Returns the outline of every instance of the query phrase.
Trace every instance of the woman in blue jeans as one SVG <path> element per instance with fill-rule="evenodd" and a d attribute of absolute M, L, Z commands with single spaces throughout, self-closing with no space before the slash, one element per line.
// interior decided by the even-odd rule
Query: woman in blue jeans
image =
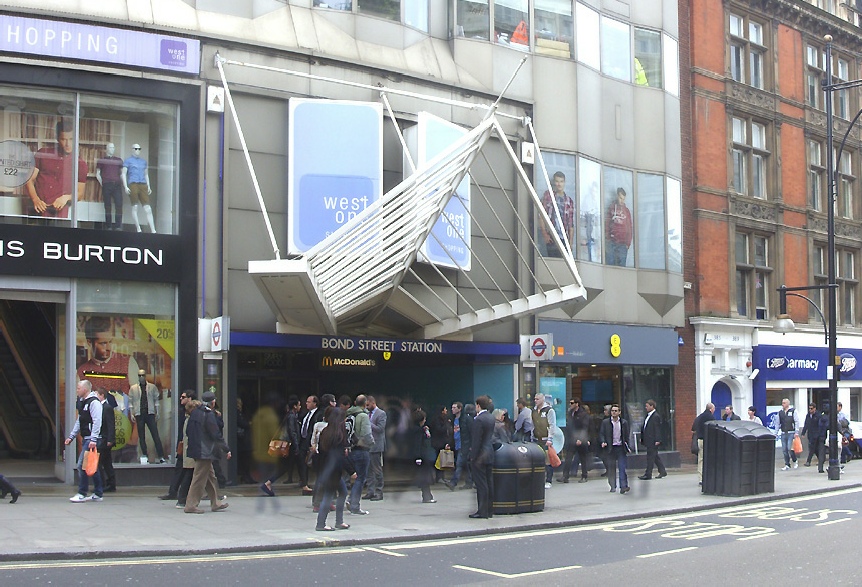
<path fill-rule="evenodd" d="M 318 447 L 320 467 L 320 475 L 318 481 L 318 486 L 322 491 L 322 499 L 317 518 L 316 531 L 346 530 L 350 525 L 343 522 L 344 506 L 347 494 L 347 489 L 342 474 L 348 446 L 345 424 L 346 412 L 339 408 L 332 408 L 326 418 L 327 426 L 321 433 Z M 336 499 L 336 522 L 334 527 L 326 524 L 327 519 L 333 499 Z"/>

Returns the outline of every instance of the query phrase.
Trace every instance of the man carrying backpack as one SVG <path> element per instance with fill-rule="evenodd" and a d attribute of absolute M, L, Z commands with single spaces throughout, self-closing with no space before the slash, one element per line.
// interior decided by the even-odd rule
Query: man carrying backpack
<path fill-rule="evenodd" d="M 348 459 L 356 473 L 356 478 L 350 491 L 349 500 L 349 513 L 356 515 L 367 515 L 368 511 L 362 510 L 360 506 L 361 495 L 367 476 L 370 460 L 369 450 L 373 444 L 373 439 L 369 417 L 365 409 L 366 401 L 366 396 L 361 394 L 356 397 L 353 406 L 348 409 L 345 423 L 349 448 Z"/>

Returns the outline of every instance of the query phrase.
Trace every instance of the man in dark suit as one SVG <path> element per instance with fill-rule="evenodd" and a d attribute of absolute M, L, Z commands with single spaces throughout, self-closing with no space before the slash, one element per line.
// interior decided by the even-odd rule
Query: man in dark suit
<path fill-rule="evenodd" d="M 647 413 L 643 425 L 641 437 L 647 453 L 646 462 L 647 460 L 646 470 L 644 474 L 638 478 L 642 480 L 648 480 L 652 478 L 652 470 L 655 465 L 658 470 L 658 478 L 662 478 L 667 475 L 665 467 L 658 453 L 661 442 L 661 419 L 655 410 L 656 406 L 656 402 L 649 398 L 645 403 L 645 408 Z"/>
<path fill-rule="evenodd" d="M 603 450 L 606 450 L 605 462 L 607 469 L 607 477 L 610 487 L 610 492 L 615 492 L 617 487 L 617 472 L 619 472 L 619 479 L 620 493 L 625 495 L 629 490 L 626 468 L 630 430 L 628 422 L 621 417 L 621 412 L 619 404 L 612 404 L 610 408 L 610 417 L 603 420 L 600 426 L 599 441 Z"/>
<path fill-rule="evenodd" d="M 323 410 L 319 409 L 319 398 L 315 395 L 309 395 L 306 400 L 306 408 L 301 418 L 300 433 L 298 452 L 299 477 L 303 495 L 310 495 L 314 491 L 308 485 L 308 478 L 309 480 L 307 458 L 311 444 L 311 440 L 314 424 L 322 420 Z"/>
<path fill-rule="evenodd" d="M 476 399 L 476 405 L 478 412 L 473 423 L 472 432 L 473 443 L 471 452 L 473 481 L 477 491 L 477 498 L 478 508 L 476 513 L 470 514 L 469 518 L 492 518 L 491 497 L 493 493 L 493 484 L 492 469 L 494 458 L 494 452 L 492 442 L 495 424 L 494 417 L 487 411 L 492 402 L 486 394 Z"/>

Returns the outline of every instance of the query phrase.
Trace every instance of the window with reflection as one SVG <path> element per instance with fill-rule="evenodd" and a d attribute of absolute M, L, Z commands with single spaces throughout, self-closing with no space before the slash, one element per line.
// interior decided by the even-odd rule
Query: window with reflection
<path fill-rule="evenodd" d="M 660 175 L 641 173 L 637 174 L 637 184 L 638 204 L 637 209 L 638 229 L 637 233 L 638 251 L 638 266 L 647 269 L 666 269 L 666 261 L 665 246 L 666 238 L 664 204 L 664 177 Z"/>
<path fill-rule="evenodd" d="M 667 178 L 667 216 L 668 220 L 667 233 L 668 263 L 668 270 L 673 272 L 682 273 L 682 215 L 681 192 L 681 182 L 673 178 Z"/>
<path fill-rule="evenodd" d="M 629 82 L 632 81 L 631 34 L 629 25 L 602 15 L 601 20 L 601 32 L 602 36 L 601 49 L 601 68 L 604 73 L 612 77 Z"/>
<path fill-rule="evenodd" d="M 580 3 L 576 3 L 577 43 L 577 60 L 582 63 L 591 67 L 597 70 L 601 68 L 600 29 L 600 18 L 598 12 Z"/>
<path fill-rule="evenodd" d="M 391 20 L 401 21 L 401 0 L 357 0 L 357 4 L 358 12 Z"/>
<path fill-rule="evenodd" d="M 603 219 L 601 197 L 601 183 L 602 179 L 601 164 L 595 161 L 581 157 L 578 158 L 579 185 L 578 228 L 578 259 L 601 264 L 602 258 L 603 237 L 602 224 Z"/>
<path fill-rule="evenodd" d="M 634 267 L 635 255 L 633 243 L 634 227 L 632 207 L 634 206 L 632 172 L 625 170 L 605 166 L 603 172 L 604 185 L 603 189 L 605 212 L 605 248 L 606 264 L 622 267 Z"/>
<path fill-rule="evenodd" d="M 3 100 L 0 118 L 0 157 L 9 163 L 0 181 L 0 222 L 98 228 L 109 230 L 172 234 L 176 232 L 175 214 L 178 180 L 178 106 L 173 103 L 92 95 L 70 95 L 59 92 L 14 87 L 2 87 Z"/>
<path fill-rule="evenodd" d="M 665 34 L 662 35 L 663 43 L 664 69 L 664 86 L 667 92 L 675 96 L 679 96 L 679 65 L 678 44 L 676 40 Z"/>
<path fill-rule="evenodd" d="M 541 170 L 541 166 L 537 166 L 536 192 L 540 195 L 542 206 L 551 220 L 551 226 L 544 221 L 538 222 L 538 242 L 541 255 L 551 257 L 562 257 L 563 253 L 553 236 L 554 231 L 564 246 L 572 250 L 575 240 L 575 218 L 576 212 L 574 199 L 576 180 L 574 155 L 544 151 L 542 155 L 548 175 L 547 180 Z"/>
<path fill-rule="evenodd" d="M 535 0 L 534 12 L 535 18 L 535 53 L 569 58 L 573 56 L 574 43 L 572 8 L 572 2 L 568 0 Z"/>
<path fill-rule="evenodd" d="M 490 36 L 490 12 L 488 0 L 457 0 L 457 18 L 456 35 L 468 38 L 482 40 L 489 40 Z"/>
<path fill-rule="evenodd" d="M 523 51 L 529 51 L 530 39 L 530 25 L 529 0 L 494 0 L 494 19 L 495 39 L 497 43 L 510 46 Z"/>
<path fill-rule="evenodd" d="M 661 34 L 657 31 L 639 28 L 635 28 L 634 35 L 634 81 L 637 85 L 661 88 L 663 80 L 662 71 L 662 47 Z"/>

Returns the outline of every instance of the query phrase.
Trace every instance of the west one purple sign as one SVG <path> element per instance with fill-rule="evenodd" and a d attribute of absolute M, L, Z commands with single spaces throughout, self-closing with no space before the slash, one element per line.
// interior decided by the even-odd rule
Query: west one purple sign
<path fill-rule="evenodd" d="M 198 40 L 123 29 L 5 15 L 0 15 L 0 51 L 5 52 L 99 62 L 193 74 L 198 74 L 200 70 L 200 44 Z"/>

